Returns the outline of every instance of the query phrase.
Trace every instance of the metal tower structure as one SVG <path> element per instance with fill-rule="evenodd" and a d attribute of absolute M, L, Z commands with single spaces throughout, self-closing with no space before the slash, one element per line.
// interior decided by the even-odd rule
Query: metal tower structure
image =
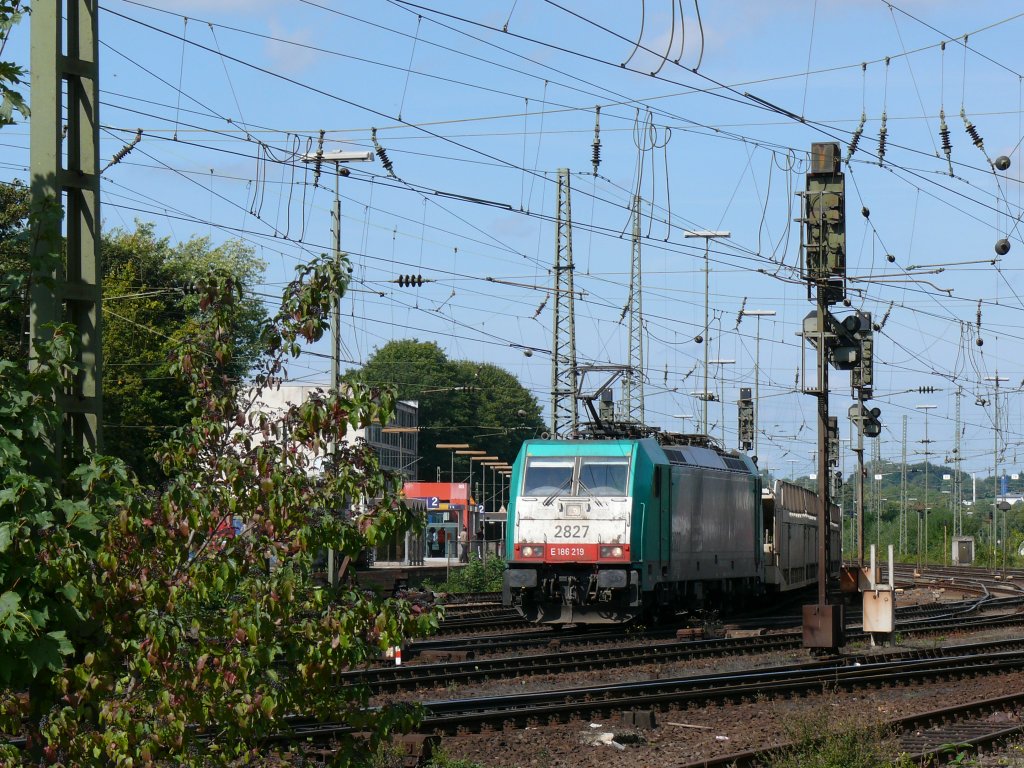
<path fill-rule="evenodd" d="M 554 438 L 566 432 L 573 436 L 578 430 L 574 301 L 570 177 L 568 169 L 564 168 L 557 171 L 557 190 L 556 235 L 554 269 L 554 295 L 551 393 L 551 433 Z"/>
<path fill-rule="evenodd" d="M 641 197 L 635 194 L 633 201 L 633 226 L 631 252 L 631 267 L 629 293 L 627 305 L 629 346 L 628 367 L 623 378 L 622 391 L 622 420 L 634 424 L 641 425 L 645 423 L 644 388 L 643 312 L 642 305 L 641 226 Z"/>
<path fill-rule="evenodd" d="M 963 505 L 962 501 L 963 495 L 961 471 L 961 404 L 962 388 L 958 386 L 956 393 L 955 414 L 955 430 L 952 462 L 954 469 L 950 501 L 953 508 L 954 535 L 959 536 L 963 535 L 962 525 Z"/>
<path fill-rule="evenodd" d="M 875 529 L 876 547 L 880 552 L 880 535 L 882 503 L 881 494 L 881 481 L 882 469 L 880 439 L 875 438 L 872 442 L 872 486 L 873 504 L 875 516 Z"/>
<path fill-rule="evenodd" d="M 30 335 L 30 366 L 37 362 L 36 347 L 50 336 L 53 323 L 69 322 L 77 328 L 79 371 L 69 390 L 59 397 L 58 405 L 64 417 L 53 447 L 56 456 L 99 448 L 101 442 L 102 396 L 100 226 L 98 2 L 94 0 L 69 0 L 65 3 L 44 2 L 33 6 L 31 26 L 31 102 L 32 106 L 30 163 L 32 205 L 39 218 L 33 239 L 37 268 L 31 283 Z M 62 239 L 60 205 L 65 210 L 66 262 L 61 261 Z"/>
<path fill-rule="evenodd" d="M 901 554 L 905 554 L 907 550 L 907 535 L 908 531 L 907 524 L 908 481 L 907 474 L 907 435 L 908 417 L 904 414 L 902 418 L 902 446 L 901 479 L 900 517 L 899 534 L 899 550 Z"/>

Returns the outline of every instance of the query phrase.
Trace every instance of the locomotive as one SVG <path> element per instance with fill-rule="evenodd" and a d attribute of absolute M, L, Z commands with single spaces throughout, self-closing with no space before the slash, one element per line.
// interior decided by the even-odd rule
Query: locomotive
<path fill-rule="evenodd" d="M 773 490 L 763 491 L 759 472 L 750 457 L 685 439 L 663 436 L 622 439 L 532 440 L 525 441 L 513 466 L 511 498 L 508 509 L 503 602 L 530 621 L 547 624 L 617 624 L 670 617 L 681 610 L 733 606 L 765 595 L 804 588 L 817 582 L 817 495 L 793 484 L 778 481 Z M 832 525 L 833 559 L 838 559 L 838 520 Z"/>

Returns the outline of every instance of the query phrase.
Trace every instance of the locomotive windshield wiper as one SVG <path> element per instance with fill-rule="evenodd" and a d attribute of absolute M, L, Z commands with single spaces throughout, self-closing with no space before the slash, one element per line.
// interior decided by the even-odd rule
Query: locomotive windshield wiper
<path fill-rule="evenodd" d="M 568 476 L 544 501 L 542 506 L 550 506 L 557 495 L 571 485 L 572 477 Z"/>
<path fill-rule="evenodd" d="M 578 480 L 579 494 L 581 496 L 586 495 L 594 499 L 594 500 L 598 506 L 604 506 L 600 500 L 586 485 L 581 476 Z"/>

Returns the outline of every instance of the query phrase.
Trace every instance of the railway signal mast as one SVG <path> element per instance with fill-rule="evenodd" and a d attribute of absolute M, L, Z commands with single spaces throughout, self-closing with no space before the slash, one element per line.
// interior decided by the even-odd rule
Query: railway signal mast
<path fill-rule="evenodd" d="M 805 367 L 803 391 L 818 398 L 818 603 L 803 607 L 804 647 L 835 650 L 843 644 L 843 607 L 829 603 L 831 508 L 830 468 L 837 465 L 838 424 L 828 413 L 828 367 L 851 371 L 851 390 L 855 403 L 848 413 L 858 431 L 858 535 L 858 564 L 863 566 L 863 436 L 877 437 L 881 432 L 880 409 L 865 407 L 873 392 L 873 326 L 870 313 L 857 311 L 840 320 L 831 314 L 830 307 L 842 301 L 846 305 L 845 180 L 840 168 L 840 146 L 836 143 L 812 143 L 810 171 L 807 175 L 801 215 L 801 272 L 808 289 L 808 299 L 815 301 L 816 309 L 805 317 L 801 334 L 815 354 L 815 378 L 810 381 Z M 867 631 L 892 632 L 893 608 L 891 586 L 876 584 L 873 550 L 870 570 L 858 569 L 855 577 L 860 588 L 871 587 L 864 595 L 864 621 Z"/>
<path fill-rule="evenodd" d="M 817 474 L 818 490 L 818 604 L 803 606 L 803 643 L 805 647 L 834 650 L 843 644 L 843 607 L 829 603 L 829 537 L 831 512 L 828 439 L 828 366 L 831 351 L 837 347 L 836 321 L 829 312 L 829 307 L 845 299 L 846 266 L 845 219 L 845 182 L 840 167 L 840 149 L 837 143 L 814 143 L 811 148 L 810 172 L 806 175 L 806 190 L 802 192 L 801 239 L 801 272 L 808 289 L 808 299 L 816 301 L 816 310 L 805 316 L 801 335 L 814 351 L 816 363 L 814 379 L 810 381 L 805 367 L 802 391 L 816 397 L 818 416 Z"/>

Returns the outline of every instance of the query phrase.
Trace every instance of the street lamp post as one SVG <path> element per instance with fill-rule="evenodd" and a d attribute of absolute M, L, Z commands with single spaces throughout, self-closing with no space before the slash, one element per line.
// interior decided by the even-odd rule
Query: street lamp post
<path fill-rule="evenodd" d="M 686 424 L 687 420 L 692 419 L 694 415 L 690 414 L 673 414 L 673 418 L 677 418 L 682 420 L 682 433 L 686 435 Z"/>
<path fill-rule="evenodd" d="M 747 310 L 741 310 L 741 316 L 751 316 L 755 317 L 757 321 L 756 325 L 755 360 L 755 382 L 754 405 L 754 437 L 753 452 L 754 456 L 758 456 L 758 429 L 759 407 L 759 357 L 760 323 L 761 317 L 775 316 L 777 311 L 771 310 Z"/>
<path fill-rule="evenodd" d="M 466 508 L 463 513 L 458 519 L 458 524 L 456 534 L 456 541 L 460 540 L 458 535 L 468 523 L 470 512 L 469 507 L 470 503 L 473 499 L 473 488 L 472 481 L 474 460 L 481 461 L 485 459 L 493 459 L 497 457 L 487 456 L 486 450 L 470 449 L 462 449 L 454 451 L 456 455 L 460 455 L 468 457 L 469 461 L 469 474 L 467 483 L 466 500 Z"/>
<path fill-rule="evenodd" d="M 707 403 L 708 383 L 709 307 L 709 243 L 711 239 L 732 237 L 730 231 L 720 231 L 701 230 L 697 231 L 683 231 L 686 238 L 696 237 L 705 238 L 705 249 L 704 270 L 705 274 L 704 287 L 704 328 L 703 332 L 704 358 L 704 391 L 705 395 L 703 399 L 703 433 L 708 436 L 708 420 Z"/>
<path fill-rule="evenodd" d="M 332 217 L 333 253 L 335 265 L 339 265 L 341 260 L 341 224 L 339 180 L 342 175 L 348 175 L 348 169 L 342 170 L 341 165 L 353 162 L 372 162 L 374 158 L 373 150 L 361 150 L 359 151 L 338 151 L 309 153 L 302 155 L 301 159 L 305 162 L 332 162 L 335 166 L 335 184 Z M 331 360 L 330 389 L 337 389 L 340 370 L 340 330 L 341 296 L 337 295 L 333 300 L 331 320 L 332 347 Z"/>
<path fill-rule="evenodd" d="M 488 506 L 488 498 L 486 482 L 484 487 L 483 512 L 485 515 L 489 509 L 496 510 L 497 485 L 498 481 L 496 476 L 499 470 L 503 470 L 509 466 L 507 463 L 501 460 L 497 460 L 484 463 L 484 467 L 491 469 L 491 502 Z M 483 542 L 480 542 L 479 547 L 482 556 Z M 479 523 L 476 528 L 479 529 Z"/>
<path fill-rule="evenodd" d="M 467 484 L 467 496 L 472 495 L 472 462 L 475 460 L 479 460 L 488 453 L 484 450 L 470 449 L 460 449 L 455 451 L 456 455 L 469 457 L 469 478 Z"/>
<path fill-rule="evenodd" d="M 454 474 L 454 458 L 457 451 L 471 448 L 469 444 L 461 443 L 442 443 L 435 446 L 438 449 L 448 450 L 452 451 L 451 456 L 450 483 L 455 483 Z"/>
<path fill-rule="evenodd" d="M 929 449 L 930 441 L 928 434 L 929 412 L 938 406 L 931 404 L 915 405 L 915 407 L 925 412 L 925 437 L 922 442 L 925 447 L 925 484 L 924 507 L 924 561 L 927 562 L 929 545 L 928 540 L 929 490 L 928 486 L 929 478 Z"/>
<path fill-rule="evenodd" d="M 341 227 L 339 179 L 343 173 L 341 165 L 351 162 L 371 162 L 374 157 L 373 151 L 364 151 L 348 151 L 320 152 L 304 154 L 301 159 L 305 162 L 332 162 L 335 166 L 335 180 L 334 203 L 332 213 L 333 257 L 336 268 L 341 264 Z M 341 333 L 340 328 L 341 298 L 340 293 L 332 299 L 331 330 L 332 341 L 329 390 L 337 391 L 339 385 L 340 369 L 340 343 Z M 332 586 L 336 584 L 337 576 L 335 565 L 335 550 L 329 549 L 327 553 L 328 581 Z M 337 451 L 337 436 L 330 443 L 329 450 L 333 457 Z M 348 170 L 344 169 L 344 175 L 348 175 Z"/>

